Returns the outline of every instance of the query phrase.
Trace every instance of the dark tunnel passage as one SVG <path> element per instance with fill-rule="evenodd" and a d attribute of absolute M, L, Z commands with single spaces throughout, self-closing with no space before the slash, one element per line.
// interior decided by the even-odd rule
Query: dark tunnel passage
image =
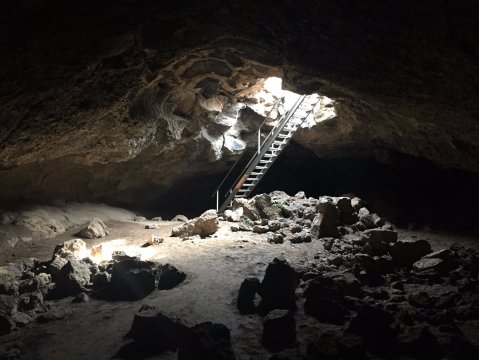
<path fill-rule="evenodd" d="M 292 195 L 303 190 L 308 197 L 315 197 L 326 195 L 336 196 L 351 193 L 364 199 L 372 209 L 401 227 L 422 227 L 427 225 L 435 229 L 452 230 L 467 233 L 477 233 L 479 214 L 476 203 L 479 198 L 479 174 L 457 170 L 445 170 L 424 159 L 398 153 L 390 153 L 389 163 L 379 162 L 374 155 L 353 158 L 335 159 L 319 159 L 314 153 L 292 142 L 281 154 L 256 188 L 252 195 L 280 190 Z M 168 191 L 166 195 L 158 198 L 153 205 L 145 209 L 153 216 L 158 212 L 167 217 L 172 217 L 181 211 L 188 216 L 196 216 L 204 210 L 215 207 L 215 197 L 210 197 L 224 174 L 206 175 L 202 180 L 188 179 L 179 182 Z"/>

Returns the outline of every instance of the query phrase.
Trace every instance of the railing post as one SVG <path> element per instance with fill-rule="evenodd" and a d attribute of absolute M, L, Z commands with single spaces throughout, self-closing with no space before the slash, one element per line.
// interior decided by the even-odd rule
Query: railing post
<path fill-rule="evenodd" d="M 259 128 L 258 130 L 258 154 L 260 154 L 261 150 L 261 133 Z"/>
<path fill-rule="evenodd" d="M 218 214 L 219 208 L 219 190 L 217 190 L 216 193 L 216 208 Z"/>

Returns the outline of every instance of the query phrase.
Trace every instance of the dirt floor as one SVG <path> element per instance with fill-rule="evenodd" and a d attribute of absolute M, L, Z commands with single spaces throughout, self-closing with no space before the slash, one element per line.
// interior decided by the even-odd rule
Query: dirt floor
<path fill-rule="evenodd" d="M 247 232 L 232 232 L 228 229 L 233 223 L 221 221 L 220 230 L 211 238 L 184 241 L 170 237 L 171 229 L 180 223 L 167 221 L 155 222 L 111 221 L 107 223 L 111 234 L 104 239 L 86 240 L 89 247 L 102 243 L 114 250 L 123 250 L 129 255 L 141 253 L 143 259 L 173 264 L 188 275 L 186 281 L 171 290 L 156 290 L 141 301 L 123 301 L 111 302 L 93 299 L 86 303 L 72 304 L 70 298 L 51 303 L 51 309 L 48 314 L 51 321 L 45 324 L 33 323 L 0 338 L 0 351 L 16 346 L 20 349 L 22 359 L 74 360 L 79 359 L 111 359 L 127 341 L 124 337 L 131 327 L 133 317 L 143 303 L 157 306 L 168 314 L 176 315 L 191 325 L 206 321 L 224 324 L 231 330 L 233 348 L 238 359 L 267 359 L 272 355 L 261 346 L 262 318 L 258 315 L 240 315 L 236 307 L 237 292 L 244 278 L 250 275 L 262 278 L 267 265 L 274 257 L 283 256 L 294 265 L 301 265 L 312 259 L 314 255 L 324 253 L 320 240 L 299 244 L 271 244 L 266 241 L 266 236 Z M 55 237 L 31 242 L 20 242 L 14 247 L 2 250 L 0 257 L 0 265 L 32 257 L 45 260 L 50 258 L 55 245 L 73 238 L 79 227 L 74 227 Z M 479 241 L 464 236 L 420 231 L 399 230 L 399 239 L 424 239 L 429 241 L 435 251 L 457 242 L 469 247 L 479 248 Z M 297 327 L 299 337 L 316 332 L 323 324 L 313 321 L 302 320 Z M 166 238 L 162 244 L 141 249 L 151 233 Z M 176 359 L 176 353 L 165 353 L 150 359 Z M 159 224 L 160 228 L 153 230 L 144 229 L 146 224 Z M 302 312 L 301 305 L 297 311 Z M 300 342 L 299 347 L 306 346 Z"/>

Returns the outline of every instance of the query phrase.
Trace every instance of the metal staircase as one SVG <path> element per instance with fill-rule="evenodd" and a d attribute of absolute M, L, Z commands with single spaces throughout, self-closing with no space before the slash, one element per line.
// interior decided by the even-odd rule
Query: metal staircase
<path fill-rule="evenodd" d="M 301 95 L 289 110 L 285 112 L 276 125 L 264 136 L 262 131 L 270 113 L 277 108 L 281 102 L 278 100 L 257 131 L 257 150 L 246 165 L 243 157 L 247 154 L 246 150 L 230 170 L 218 187 L 212 196 L 216 196 L 216 205 L 218 213 L 222 213 L 230 204 L 234 198 L 247 198 L 292 138 L 294 134 L 312 112 L 319 101 L 319 95 Z"/>

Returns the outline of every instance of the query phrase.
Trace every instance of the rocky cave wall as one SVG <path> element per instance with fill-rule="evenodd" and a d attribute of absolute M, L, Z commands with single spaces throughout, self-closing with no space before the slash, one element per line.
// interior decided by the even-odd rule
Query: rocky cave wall
<path fill-rule="evenodd" d="M 227 170 L 264 114 L 255 114 L 253 93 L 259 79 L 280 75 L 285 87 L 298 93 L 318 93 L 332 98 L 336 116 L 323 119 L 318 115 L 318 125 L 298 131 L 294 141 L 320 158 L 329 159 L 353 158 L 390 151 L 426 159 L 445 169 L 453 168 L 474 172 L 479 171 L 479 82 L 477 6 L 471 1 L 346 1 L 237 1 L 223 2 L 104 0 L 93 2 L 27 0 L 9 3 L 0 16 L 0 128 L 0 198 L 2 202 L 64 200 L 93 200 L 125 205 L 152 204 L 174 198 L 181 184 L 184 192 L 209 191 Z"/>

